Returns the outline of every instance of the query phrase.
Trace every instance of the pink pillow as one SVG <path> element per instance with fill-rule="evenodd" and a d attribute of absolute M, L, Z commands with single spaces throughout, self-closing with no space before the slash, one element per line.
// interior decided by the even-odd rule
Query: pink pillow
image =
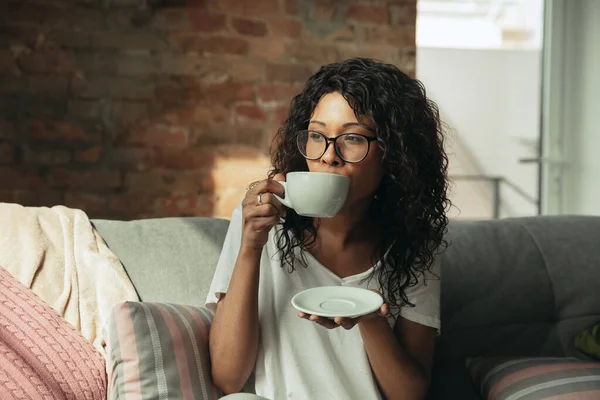
<path fill-rule="evenodd" d="M 2 391 L 0 397 L 15 399 L 106 399 L 106 374 L 104 359 L 82 335 L 41 299 L 0 266 L 0 387 Z"/>

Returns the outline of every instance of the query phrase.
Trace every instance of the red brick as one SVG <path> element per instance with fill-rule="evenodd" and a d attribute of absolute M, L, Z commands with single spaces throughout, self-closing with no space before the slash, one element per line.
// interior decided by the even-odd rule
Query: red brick
<path fill-rule="evenodd" d="M 85 49 L 91 47 L 92 43 L 91 35 L 87 33 L 79 31 L 76 31 L 71 28 L 65 29 L 58 29 L 49 33 L 47 40 L 53 44 L 51 45 L 61 48 Z"/>
<path fill-rule="evenodd" d="M 200 55 L 192 53 L 193 54 L 187 54 L 171 53 L 169 54 L 162 54 L 162 58 L 160 70 L 161 73 L 166 75 L 187 76 L 202 76 L 203 74 L 207 74 L 211 71 L 215 71 L 210 67 L 214 64 L 212 60 Z"/>
<path fill-rule="evenodd" d="M 261 148 L 264 142 L 264 124 L 251 121 L 245 122 L 240 122 L 235 131 L 235 143 L 239 145 L 245 145 L 253 147 L 258 149 Z"/>
<path fill-rule="evenodd" d="M 224 30 L 226 27 L 227 19 L 224 14 L 208 13 L 202 10 L 191 9 L 189 12 L 191 24 L 194 31 L 203 32 L 218 32 Z"/>
<path fill-rule="evenodd" d="M 287 44 L 285 39 L 277 38 L 261 38 L 259 39 L 255 39 L 250 42 L 249 56 L 256 57 L 269 61 L 275 61 L 283 59 L 286 53 Z"/>
<path fill-rule="evenodd" d="M 287 14 L 294 15 L 299 15 L 300 13 L 300 1 L 302 0 L 285 0 L 285 11 Z"/>
<path fill-rule="evenodd" d="M 3 201 L 15 203 L 25 206 L 34 207 L 39 207 L 43 206 L 50 207 L 63 204 L 63 200 L 62 191 L 43 189 L 33 189 L 27 190 L 8 190 L 0 191 L 0 201 Z"/>
<path fill-rule="evenodd" d="M 100 118 L 103 113 L 104 103 L 100 101 L 74 100 L 69 100 L 68 105 L 68 114 L 72 116 L 79 117 L 94 119 Z"/>
<path fill-rule="evenodd" d="M 11 140 L 16 138 L 16 135 L 15 126 L 13 123 L 6 120 L 0 118 L 0 138 L 7 139 Z"/>
<path fill-rule="evenodd" d="M 289 114 L 289 106 L 280 106 L 275 109 L 274 116 L 274 122 L 279 123 L 279 124 L 284 122 L 287 118 Z"/>
<path fill-rule="evenodd" d="M 3 15 L 5 11 L 6 13 L 4 18 L 14 24 L 30 26 L 43 26 L 51 22 L 60 20 L 62 10 L 58 7 L 54 7 L 49 3 L 38 4 L 20 1 L 18 2 L 5 2 L 6 6 L 3 6 Z"/>
<path fill-rule="evenodd" d="M 66 113 L 65 114 L 67 99 L 63 98 L 51 96 L 39 96 L 29 95 L 23 99 L 22 105 L 23 117 L 28 120 L 64 120 Z"/>
<path fill-rule="evenodd" d="M 53 51 L 51 52 L 32 52 L 19 57 L 17 61 L 19 67 L 23 72 L 30 73 L 54 73 L 58 74 L 65 73 L 74 72 L 76 68 L 76 62 L 70 55 L 62 51 Z"/>
<path fill-rule="evenodd" d="M 15 159 L 15 148 L 12 144 L 8 143 L 4 143 L 0 142 L 0 164 L 10 164 L 14 163 Z"/>
<path fill-rule="evenodd" d="M 38 165 L 49 166 L 66 165 L 70 163 L 71 159 L 71 151 L 66 149 L 31 148 L 25 148 L 23 152 L 23 160 L 29 165 Z"/>
<path fill-rule="evenodd" d="M 171 36 L 169 40 L 174 49 L 181 52 L 191 52 L 189 51 L 199 52 L 221 54 L 227 54 L 244 55 L 248 53 L 249 45 L 247 41 L 240 38 L 220 37 L 216 36 L 212 37 L 206 37 L 198 34 L 182 33 L 178 33 Z"/>
<path fill-rule="evenodd" d="M 121 173 L 117 171 L 103 170 L 79 171 L 64 169 L 54 169 L 49 176 L 49 183 L 52 188 L 87 188 L 97 190 L 116 189 L 122 186 Z"/>
<path fill-rule="evenodd" d="M 246 83 L 222 83 L 220 84 L 215 84 L 205 87 L 202 91 L 200 98 L 211 103 L 228 104 L 240 101 L 254 101 L 254 89 L 253 85 Z"/>
<path fill-rule="evenodd" d="M 180 124 L 178 123 L 197 125 L 203 125 L 201 126 L 217 123 L 217 124 L 225 122 L 230 119 L 230 109 L 221 104 L 217 103 L 210 104 L 209 102 L 198 103 L 185 108 L 182 108 L 164 116 L 174 123 Z"/>
<path fill-rule="evenodd" d="M 277 37 L 282 37 L 297 38 L 301 36 L 303 29 L 302 23 L 298 20 L 290 18 L 278 18 L 270 21 L 268 25 L 271 35 Z"/>
<path fill-rule="evenodd" d="M 104 148 L 101 146 L 95 146 L 84 150 L 80 150 L 75 153 L 75 157 L 76 161 L 84 163 L 96 163 L 101 160 L 102 156 L 104 152 Z"/>
<path fill-rule="evenodd" d="M 406 3 L 395 5 L 390 5 L 390 23 L 393 25 L 410 25 L 413 29 L 416 23 L 417 9 L 417 2 L 406 2 Z"/>
<path fill-rule="evenodd" d="M 112 194 L 108 196 L 108 210 L 118 212 L 128 215 L 136 215 L 140 213 L 148 213 L 154 211 L 154 207 L 155 197 L 150 193 L 141 191 L 139 192 L 116 194 Z"/>
<path fill-rule="evenodd" d="M 189 135 L 189 128 L 184 127 L 170 126 L 162 124 L 153 124 L 151 125 L 134 127 L 124 136 L 123 143 L 129 145 L 135 145 L 149 147 L 183 147 L 188 143 Z"/>
<path fill-rule="evenodd" d="M 236 145 L 229 145 L 225 146 L 220 146 L 216 151 L 219 161 L 233 168 L 242 168 L 243 165 L 251 165 L 256 166 L 257 161 L 258 162 L 269 164 L 269 160 L 267 156 L 255 148 L 246 146 Z"/>
<path fill-rule="evenodd" d="M 182 52 L 199 51 L 201 50 L 205 38 L 203 35 L 196 33 L 182 32 L 178 32 L 171 35 L 168 40 L 172 48 L 176 51 Z"/>
<path fill-rule="evenodd" d="M 27 86 L 28 82 L 26 77 L 22 76 L 18 77 L 13 75 L 0 75 L 0 93 L 11 95 L 22 95 L 22 93 L 27 91 Z"/>
<path fill-rule="evenodd" d="M 198 146 L 202 147 L 209 146 L 211 147 L 225 144 L 229 144 L 235 141 L 236 133 L 236 128 L 227 123 L 220 124 L 200 125 L 193 128 L 190 143 L 194 146 Z"/>
<path fill-rule="evenodd" d="M 325 41 L 338 42 L 353 42 L 357 41 L 356 28 L 354 25 L 345 25 L 340 28 L 328 34 L 323 38 Z"/>
<path fill-rule="evenodd" d="M 33 75 L 27 77 L 27 92 L 33 95 L 37 95 L 47 97 L 67 97 L 69 90 L 70 81 L 68 77 L 64 76 Z"/>
<path fill-rule="evenodd" d="M 100 125 L 85 127 L 83 125 L 68 121 L 33 121 L 28 124 L 27 128 L 31 138 L 38 140 L 69 140 L 89 142 L 99 142 L 102 137 L 102 129 Z"/>
<path fill-rule="evenodd" d="M 108 202 L 106 195 L 100 194 L 93 194 L 77 192 L 71 192 L 67 191 L 64 196 L 64 205 L 68 207 L 82 210 L 87 213 L 91 213 L 106 210 Z"/>
<path fill-rule="evenodd" d="M 303 65 L 293 64 L 267 64 L 266 77 L 268 81 L 275 82 L 285 82 L 290 83 L 301 82 L 305 82 L 307 78 L 311 76 L 312 72 L 312 68 Z"/>
<path fill-rule="evenodd" d="M 142 76 L 150 76 L 160 71 L 160 58 L 153 56 L 121 56 L 116 59 L 116 73 L 121 76 L 139 77 Z"/>
<path fill-rule="evenodd" d="M 257 82 L 264 78 L 264 60 L 234 57 L 224 54 L 220 54 L 207 57 L 203 55 L 189 53 L 185 54 L 172 53 L 163 55 L 163 63 L 161 69 L 163 74 L 175 75 L 179 77 L 189 77 L 205 84 L 228 82 Z"/>
<path fill-rule="evenodd" d="M 156 163 L 156 150 L 149 148 L 113 148 L 107 156 L 109 166 L 112 168 L 127 171 L 140 171 L 148 169 Z"/>
<path fill-rule="evenodd" d="M 226 54 L 244 55 L 248 54 L 249 44 L 246 40 L 239 38 L 217 37 L 207 37 L 203 42 L 201 48 L 205 53 Z"/>
<path fill-rule="evenodd" d="M 238 82 L 249 82 L 256 83 L 264 80 L 265 72 L 265 60 L 242 58 L 244 59 L 232 60 L 226 67 L 227 76 L 232 80 Z"/>
<path fill-rule="evenodd" d="M 209 173 L 209 170 L 188 171 L 176 170 L 160 170 L 162 171 L 131 172 L 125 175 L 125 187 L 127 191 L 135 192 L 144 191 L 150 193 L 160 194 L 175 193 L 197 193 L 206 191 L 205 184 L 206 177 Z"/>
<path fill-rule="evenodd" d="M 61 28 L 70 28 L 78 31 L 101 30 L 106 30 L 106 19 L 103 11 L 101 8 L 91 7 L 72 7 L 68 5 L 66 6 L 69 8 L 61 10 L 60 16 L 55 20 L 46 20 Z"/>
<path fill-rule="evenodd" d="M 219 4 L 222 10 L 226 11 L 227 13 L 245 16 L 262 16 L 270 14 L 277 14 L 279 11 L 279 0 L 220 0 Z"/>
<path fill-rule="evenodd" d="M 259 37 L 267 35 L 267 27 L 265 21 L 259 21 L 243 18 L 233 18 L 232 25 L 236 32 L 243 35 L 253 36 L 257 36 Z"/>
<path fill-rule="evenodd" d="M 215 161 L 215 153 L 213 149 L 209 147 L 193 147 L 185 149 L 177 150 L 165 149 L 160 152 L 158 158 L 157 165 L 165 168 L 179 170 L 194 170 L 212 167 Z"/>
<path fill-rule="evenodd" d="M 149 105 L 144 102 L 126 101 L 112 101 L 112 110 L 116 124 L 120 127 L 130 127 L 136 125 L 142 125 L 148 121 L 150 114 Z"/>
<path fill-rule="evenodd" d="M 388 24 L 390 18 L 388 9 L 386 5 L 378 5 L 366 3 L 358 3 L 354 2 L 347 7 L 346 14 L 346 18 L 353 21 L 377 24 Z"/>
<path fill-rule="evenodd" d="M 73 92 L 77 97 L 95 99 L 105 97 L 109 97 L 117 99 L 136 100 L 147 100 L 153 98 L 155 89 L 155 82 L 151 79 L 138 79 L 110 77 L 95 77 L 85 80 L 79 80 L 73 86 Z"/>
<path fill-rule="evenodd" d="M 173 8 L 175 7 L 166 8 L 157 8 L 151 18 L 152 26 L 160 30 L 171 31 L 186 31 L 192 28 L 192 20 L 186 7 L 181 7 Z"/>
<path fill-rule="evenodd" d="M 301 93 L 304 85 L 296 84 L 267 84 L 257 87 L 257 95 L 260 102 L 264 103 L 273 104 L 284 103 L 289 104 L 293 97 Z"/>
<path fill-rule="evenodd" d="M 44 184 L 44 180 L 39 172 L 29 167 L 0 166 L 0 181 L 3 189 L 35 189 L 40 187 Z"/>
<path fill-rule="evenodd" d="M 330 0 L 323 0 L 314 3 L 311 17 L 316 20 L 326 21 L 330 21 L 334 19 L 338 10 L 338 6 L 336 1 Z"/>
<path fill-rule="evenodd" d="M 361 32 L 361 36 L 363 39 L 363 44 L 378 45 L 389 45 L 397 47 L 413 47 L 415 44 L 415 25 L 410 26 L 404 25 L 406 26 L 364 26 L 359 28 Z"/>
<path fill-rule="evenodd" d="M 16 200 L 17 194 L 15 190 L 6 190 L 0 189 L 0 203 L 20 203 Z"/>
<path fill-rule="evenodd" d="M 74 53 L 75 63 L 76 69 L 88 73 L 108 74 L 112 75 L 116 73 L 117 69 L 117 55 L 112 52 L 100 52 L 96 51 L 94 52 L 80 52 Z"/>
<path fill-rule="evenodd" d="M 215 204 L 214 197 L 212 194 L 184 194 L 180 195 L 173 195 L 166 198 L 160 199 L 157 200 L 157 211 L 164 217 L 201 216 L 212 216 Z"/>
<path fill-rule="evenodd" d="M 14 57 L 11 52 L 7 49 L 0 49 L 0 74 L 8 74 L 12 75 L 19 71 Z"/>
<path fill-rule="evenodd" d="M 303 62 L 314 63 L 318 65 L 331 63 L 337 61 L 339 57 L 336 45 L 326 44 L 321 44 L 316 42 L 296 41 L 290 48 L 291 58 L 296 61 Z"/>
<path fill-rule="evenodd" d="M 241 104 L 235 107 L 235 116 L 243 120 L 266 121 L 267 117 L 265 113 L 260 106 L 253 104 Z"/>
<path fill-rule="evenodd" d="M 100 49 L 131 49 L 140 50 L 161 51 L 166 48 L 166 44 L 160 36 L 152 34 L 129 33 L 105 31 L 95 32 L 90 34 L 92 47 Z M 73 33 L 77 35 L 81 33 L 75 32 Z"/>

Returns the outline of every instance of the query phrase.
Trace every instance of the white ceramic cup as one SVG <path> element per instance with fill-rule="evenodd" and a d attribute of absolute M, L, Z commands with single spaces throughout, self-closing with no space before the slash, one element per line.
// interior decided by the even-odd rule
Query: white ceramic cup
<path fill-rule="evenodd" d="M 317 172 L 292 172 L 287 174 L 285 182 L 279 182 L 285 187 L 285 198 L 275 196 L 282 204 L 294 210 L 300 215 L 311 217 L 326 218 L 335 216 L 344 204 L 348 194 L 350 186 L 350 178 L 336 174 Z"/>

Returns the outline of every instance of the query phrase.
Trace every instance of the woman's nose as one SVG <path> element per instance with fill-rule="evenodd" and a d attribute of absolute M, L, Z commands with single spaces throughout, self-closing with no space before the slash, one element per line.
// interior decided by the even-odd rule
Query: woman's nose
<path fill-rule="evenodd" d="M 335 143 L 330 142 L 328 148 L 327 146 L 326 152 L 322 155 L 321 160 L 321 162 L 330 165 L 335 165 L 335 166 L 339 165 L 343 163 L 343 161 L 338 155 L 335 150 Z"/>

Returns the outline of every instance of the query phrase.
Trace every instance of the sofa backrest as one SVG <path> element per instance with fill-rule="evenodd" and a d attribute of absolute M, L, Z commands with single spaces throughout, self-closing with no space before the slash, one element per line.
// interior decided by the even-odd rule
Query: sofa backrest
<path fill-rule="evenodd" d="M 462 399 L 477 398 L 463 365 L 466 357 L 501 355 L 571 355 L 582 356 L 573 349 L 573 336 L 600 318 L 600 217 L 577 217 L 562 216 L 507 219 L 494 221 L 451 222 L 447 238 L 450 244 L 442 259 L 442 291 L 441 298 L 442 334 L 438 341 L 431 398 L 448 398 L 447 394 L 458 390 Z M 99 220 L 92 221 L 100 234 L 122 262 L 142 300 L 203 305 L 229 221 L 209 218 L 166 218 L 126 222 Z"/>
<path fill-rule="evenodd" d="M 140 298 L 145 301 L 167 302 L 197 306 L 203 306 L 226 233 L 229 221 L 221 219 L 188 217 L 186 218 L 161 218 L 130 221 L 92 220 L 93 224 L 108 246 L 120 259 Z"/>
<path fill-rule="evenodd" d="M 492 221 L 453 223 L 448 235 L 451 245 L 444 257 L 442 268 L 442 320 L 443 338 L 465 356 L 492 355 L 524 355 L 539 354 L 556 355 L 575 354 L 572 337 L 586 326 L 600 319 L 600 217 L 587 217 L 562 216 L 521 218 Z"/>
<path fill-rule="evenodd" d="M 451 222 L 447 236 L 450 246 L 444 254 L 442 264 L 442 337 L 460 348 L 465 355 L 484 355 L 538 352 L 551 354 L 572 352 L 571 339 L 573 333 L 600 317 L 600 217 L 537 217 L 471 222 Z M 93 224 L 112 250 L 121 260 L 142 300 L 180 302 L 195 305 L 203 305 L 228 225 L 228 220 L 208 218 L 163 218 L 132 221 L 93 220 Z"/>

